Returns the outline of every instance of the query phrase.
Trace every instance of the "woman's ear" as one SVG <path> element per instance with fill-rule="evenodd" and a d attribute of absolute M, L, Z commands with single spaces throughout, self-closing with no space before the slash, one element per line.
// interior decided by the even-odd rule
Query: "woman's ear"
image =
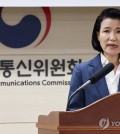
<path fill-rule="evenodd" d="M 100 32 L 97 32 L 97 36 L 98 42 L 100 37 Z"/>

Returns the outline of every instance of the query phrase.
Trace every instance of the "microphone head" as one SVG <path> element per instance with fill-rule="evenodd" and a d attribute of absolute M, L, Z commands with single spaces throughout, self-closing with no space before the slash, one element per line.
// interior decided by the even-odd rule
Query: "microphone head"
<path fill-rule="evenodd" d="M 93 84 L 96 82 L 109 73 L 114 69 L 114 64 L 110 63 L 109 63 L 106 65 L 101 69 L 91 76 L 89 80 L 90 80 L 92 85 Z"/>

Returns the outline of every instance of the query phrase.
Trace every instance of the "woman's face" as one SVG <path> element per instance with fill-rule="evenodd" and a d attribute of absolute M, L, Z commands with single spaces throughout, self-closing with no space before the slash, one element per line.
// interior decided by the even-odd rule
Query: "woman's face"
<path fill-rule="evenodd" d="M 100 31 L 97 34 L 98 39 L 103 50 L 104 55 L 118 55 L 120 52 L 120 20 L 116 19 L 115 19 L 108 18 L 104 19 L 101 23 Z"/>

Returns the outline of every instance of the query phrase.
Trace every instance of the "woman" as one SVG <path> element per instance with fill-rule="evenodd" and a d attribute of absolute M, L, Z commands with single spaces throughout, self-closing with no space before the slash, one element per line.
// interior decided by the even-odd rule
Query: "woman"
<path fill-rule="evenodd" d="M 109 8 L 104 10 L 103 10 L 99 16 L 98 16 L 94 25 L 92 36 L 92 45 L 94 49 L 100 52 L 97 56 L 89 61 L 78 64 L 76 64 L 75 68 L 74 68 L 70 84 L 70 87 L 69 96 L 79 87 L 88 80 L 88 78 L 97 71 L 110 62 L 111 63 L 113 63 L 115 67 L 113 71 L 112 71 L 100 80 L 94 84 L 92 84 L 84 89 L 82 90 L 74 96 L 71 100 L 67 110 L 74 110 L 82 108 L 106 96 L 112 94 L 117 93 L 120 89 L 120 84 L 119 80 L 120 72 L 120 64 L 119 60 L 120 46 L 120 10 L 118 9 L 113 8 Z"/>

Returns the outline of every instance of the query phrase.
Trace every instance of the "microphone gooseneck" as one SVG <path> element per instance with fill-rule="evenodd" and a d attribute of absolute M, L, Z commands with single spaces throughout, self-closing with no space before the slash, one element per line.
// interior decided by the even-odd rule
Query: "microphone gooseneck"
<path fill-rule="evenodd" d="M 114 64 L 110 63 L 109 63 L 106 65 L 101 69 L 91 76 L 86 83 L 85 83 L 81 86 L 74 92 L 73 93 L 68 99 L 67 108 L 66 107 L 67 112 L 69 109 L 68 109 L 70 102 L 74 95 L 78 93 L 81 89 L 83 89 L 88 86 L 88 85 L 93 84 L 95 83 L 110 72 L 114 69 Z"/>

